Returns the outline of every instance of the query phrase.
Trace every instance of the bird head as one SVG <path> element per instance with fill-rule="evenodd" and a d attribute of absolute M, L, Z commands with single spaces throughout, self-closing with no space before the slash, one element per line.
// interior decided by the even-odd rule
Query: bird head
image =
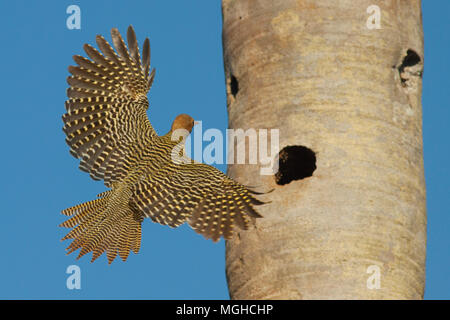
<path fill-rule="evenodd" d="M 173 132 L 178 129 L 184 129 L 191 133 L 193 127 L 196 123 L 192 117 L 186 114 L 179 114 L 174 120 L 172 124 L 171 131 L 172 132 Z"/>

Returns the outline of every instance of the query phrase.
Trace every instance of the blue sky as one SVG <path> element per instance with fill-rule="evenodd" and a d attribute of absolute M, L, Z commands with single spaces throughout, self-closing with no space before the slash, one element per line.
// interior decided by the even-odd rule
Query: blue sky
<path fill-rule="evenodd" d="M 134 25 L 140 45 L 145 37 L 150 37 L 152 52 L 152 65 L 157 68 L 157 76 L 150 94 L 149 116 L 157 132 L 166 133 L 173 118 L 180 113 L 189 113 L 196 119 L 203 121 L 203 128 L 227 128 L 227 119 L 221 36 L 221 10 L 219 1 L 201 0 L 197 1 L 4 1 L 0 3 L 0 34 L 3 44 L 0 53 L 3 68 L 1 82 L 3 115 L 0 130 L 4 146 L 1 166 L 3 173 L 0 196 L 2 205 L 0 229 L 0 299 L 228 299 L 225 271 L 223 240 L 215 244 L 202 238 L 186 226 L 171 229 L 147 221 L 143 222 L 143 240 L 140 254 L 131 254 L 126 264 L 118 260 L 108 267 L 104 256 L 91 265 L 89 257 L 76 261 L 74 255 L 65 256 L 66 243 L 60 241 L 67 230 L 56 226 L 65 219 L 59 213 L 63 208 L 92 199 L 105 188 L 101 182 L 95 182 L 77 168 L 79 162 L 69 155 L 62 130 L 61 116 L 64 112 L 67 66 L 73 64 L 72 55 L 83 54 L 82 45 L 87 42 L 94 44 L 96 34 L 104 34 L 108 40 L 110 28 L 117 27 L 124 34 L 129 24 Z M 426 299 L 450 298 L 450 215 L 449 122 L 450 118 L 449 61 L 450 1 L 424 2 L 425 62 L 423 97 L 425 160 L 428 204 L 428 238 Z M 66 26 L 66 7 L 75 3 L 81 7 L 81 30 L 69 30 Z M 77 264 L 81 270 L 81 290 L 67 290 L 66 285 L 66 267 Z"/>

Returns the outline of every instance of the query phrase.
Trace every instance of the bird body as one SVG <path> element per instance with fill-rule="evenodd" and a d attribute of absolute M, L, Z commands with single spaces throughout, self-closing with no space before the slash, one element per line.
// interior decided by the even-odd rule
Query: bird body
<path fill-rule="evenodd" d="M 221 237 L 230 238 L 236 225 L 243 229 L 248 229 L 250 217 L 261 217 L 252 207 L 263 203 L 253 196 L 254 192 L 236 182 L 212 166 L 193 161 L 184 155 L 182 140 L 172 138 L 175 131 L 184 130 L 184 137 L 191 132 L 195 120 L 184 113 L 176 117 L 169 132 L 161 137 L 156 134 L 146 114 L 148 105 L 147 93 L 151 86 L 155 75 L 154 69 L 150 73 L 150 48 L 148 38 L 144 43 L 141 60 L 134 31 L 130 25 L 127 33 L 128 49 L 117 29 L 112 29 L 111 33 L 115 51 L 103 37 L 97 35 L 97 43 L 102 53 L 88 44 L 83 47 L 92 60 L 79 56 L 73 56 L 78 65 L 69 67 L 72 74 L 68 79 L 69 86 L 66 112 L 63 116 L 64 130 L 71 154 L 81 160 L 80 169 L 89 173 L 94 180 L 102 179 L 109 190 L 99 194 L 97 199 L 63 210 L 63 214 L 72 217 L 60 225 L 72 229 L 62 240 L 74 239 L 68 248 L 68 254 L 81 248 L 78 258 L 92 251 L 92 262 L 105 251 L 110 264 L 118 254 L 125 261 L 131 251 L 138 253 L 140 246 L 142 220 L 147 217 L 160 224 L 176 227 L 187 221 L 196 232 L 217 242 Z"/>

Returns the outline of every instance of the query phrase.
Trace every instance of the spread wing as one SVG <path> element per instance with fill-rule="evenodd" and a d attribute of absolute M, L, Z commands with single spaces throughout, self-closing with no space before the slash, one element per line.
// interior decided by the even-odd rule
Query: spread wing
<path fill-rule="evenodd" d="M 68 99 L 65 104 L 67 112 L 62 116 L 64 124 L 63 130 L 72 155 L 80 160 L 80 169 L 89 173 L 94 180 L 104 180 L 106 186 L 110 186 L 113 182 L 121 180 L 127 173 L 128 168 L 138 161 L 139 153 L 132 155 L 137 150 L 145 153 L 145 148 L 140 147 L 150 145 L 156 134 L 150 123 L 146 113 L 148 106 L 147 94 L 152 84 L 154 77 L 154 68 L 150 74 L 150 49 L 149 40 L 145 39 L 141 59 L 134 29 L 130 26 L 127 33 L 128 48 L 117 29 L 112 29 L 111 34 L 116 53 L 109 43 L 99 34 L 96 38 L 97 44 L 101 52 L 87 43 L 83 47 L 90 59 L 77 55 L 73 57 L 78 66 L 69 66 L 70 75 L 67 80 L 70 86 L 67 91 Z"/>
<path fill-rule="evenodd" d="M 133 209 L 156 222 L 173 227 L 176 227 L 187 221 L 192 228 L 206 238 L 217 242 L 222 235 L 225 239 L 230 239 L 235 225 L 243 229 L 248 229 L 250 217 L 256 218 L 261 217 L 254 209 L 254 205 L 264 204 L 251 194 L 257 194 L 231 179 L 217 169 L 209 165 L 194 162 L 187 164 L 171 164 L 158 172 L 143 176 L 134 187 L 134 193 L 130 205 Z"/>

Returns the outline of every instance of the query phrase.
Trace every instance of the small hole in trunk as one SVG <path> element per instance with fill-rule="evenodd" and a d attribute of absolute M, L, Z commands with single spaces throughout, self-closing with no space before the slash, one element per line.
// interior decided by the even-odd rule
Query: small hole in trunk
<path fill-rule="evenodd" d="M 279 169 L 275 176 L 276 183 L 279 185 L 284 185 L 290 183 L 291 181 L 304 179 L 304 178 L 312 176 L 316 168 L 316 157 L 315 152 L 308 148 L 304 146 L 288 146 L 279 151 Z"/>
<path fill-rule="evenodd" d="M 234 98 L 235 98 L 239 90 L 239 83 L 236 77 L 232 74 L 231 73 L 230 84 L 230 91 Z"/>
<path fill-rule="evenodd" d="M 400 66 L 397 67 L 400 77 L 400 79 L 403 86 L 408 80 L 406 76 L 405 78 L 404 72 L 406 67 L 411 67 L 420 63 L 421 59 L 419 55 L 413 50 L 412 49 L 408 49 L 404 58 Z"/>

